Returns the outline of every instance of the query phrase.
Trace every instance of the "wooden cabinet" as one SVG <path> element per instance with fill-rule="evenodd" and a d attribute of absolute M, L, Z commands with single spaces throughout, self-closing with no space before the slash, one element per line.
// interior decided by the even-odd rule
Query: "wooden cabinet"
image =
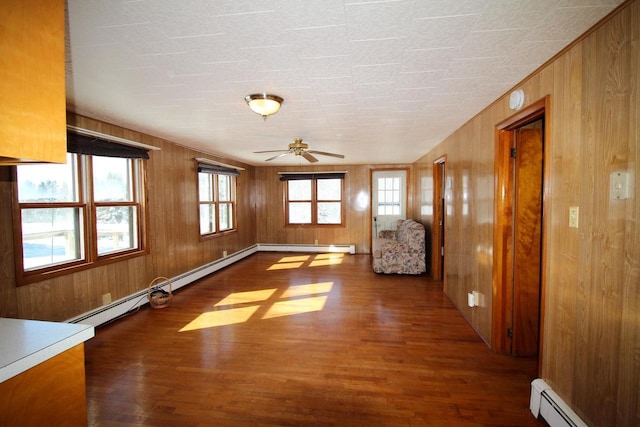
<path fill-rule="evenodd" d="M 0 401 L 0 426 L 86 426 L 87 422 L 87 407 L 84 358 L 84 344 L 82 343 L 37 365 L 30 369 L 0 384 L 0 393 L 3 397 Z"/>
<path fill-rule="evenodd" d="M 27 426 L 80 426 L 87 425 L 87 407 L 85 373 L 84 342 L 94 336 L 94 327 L 89 325 L 16 319 L 0 318 L 0 427 Z"/>
<path fill-rule="evenodd" d="M 0 165 L 34 162 L 45 162 L 64 163 L 66 159 L 66 126 L 64 0 L 1 0 L 0 5 Z"/>

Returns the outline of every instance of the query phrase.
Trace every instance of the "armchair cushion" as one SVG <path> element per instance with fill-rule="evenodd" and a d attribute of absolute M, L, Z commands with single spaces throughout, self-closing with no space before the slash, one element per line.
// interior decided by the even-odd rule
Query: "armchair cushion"
<path fill-rule="evenodd" d="M 391 239 L 395 239 L 396 234 L 396 230 L 382 230 L 378 233 L 378 237 L 380 238 Z"/>
<path fill-rule="evenodd" d="M 374 238 L 373 245 L 373 268 L 376 273 L 419 274 L 426 272 L 426 261 L 425 230 L 423 225 L 413 220 L 409 219 L 400 222 L 398 228 L 395 232 L 393 238 Z"/>

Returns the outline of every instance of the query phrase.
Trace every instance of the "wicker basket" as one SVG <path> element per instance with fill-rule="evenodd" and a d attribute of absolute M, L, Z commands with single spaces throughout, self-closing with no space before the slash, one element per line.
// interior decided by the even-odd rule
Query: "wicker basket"
<path fill-rule="evenodd" d="M 161 276 L 153 279 L 149 285 L 148 290 L 148 299 L 151 307 L 158 309 L 167 308 L 170 304 L 173 296 L 172 291 L 172 286 L 171 281 L 167 278 Z M 169 285 L 169 290 L 168 292 L 164 290 L 159 287 L 154 288 L 154 286 L 157 282 L 165 280 Z"/>

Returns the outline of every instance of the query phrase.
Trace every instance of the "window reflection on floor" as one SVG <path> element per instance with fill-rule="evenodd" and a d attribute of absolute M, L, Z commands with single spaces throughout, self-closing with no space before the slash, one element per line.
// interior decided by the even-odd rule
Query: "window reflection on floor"
<path fill-rule="evenodd" d="M 320 311 L 325 307 L 329 295 L 335 282 L 318 282 L 291 286 L 279 292 L 277 288 L 269 288 L 257 290 L 231 293 L 220 301 L 213 305 L 212 310 L 201 314 L 182 328 L 179 332 L 184 332 L 202 329 L 242 323 L 246 322 L 256 316 L 258 311 L 263 314 L 259 319 L 267 319 Z M 341 263 L 344 255 L 340 253 L 330 253 L 314 255 L 288 256 L 284 257 L 267 269 L 273 270 L 332 265 Z"/>

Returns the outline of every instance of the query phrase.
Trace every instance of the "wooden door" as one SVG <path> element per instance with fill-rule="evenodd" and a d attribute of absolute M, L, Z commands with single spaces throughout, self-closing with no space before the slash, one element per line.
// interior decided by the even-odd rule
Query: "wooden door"
<path fill-rule="evenodd" d="M 540 296 L 541 282 L 542 216 L 543 158 L 543 131 L 538 120 L 538 128 L 520 128 L 515 131 L 516 135 L 514 190 L 514 224 L 512 336 L 512 354 L 518 356 L 534 356 L 538 354 L 540 330 Z"/>
<path fill-rule="evenodd" d="M 407 202 L 407 170 L 403 169 L 395 170 L 376 170 L 372 171 L 372 236 L 377 238 L 380 231 L 385 230 L 396 230 L 398 220 L 407 218 L 406 214 Z"/>

